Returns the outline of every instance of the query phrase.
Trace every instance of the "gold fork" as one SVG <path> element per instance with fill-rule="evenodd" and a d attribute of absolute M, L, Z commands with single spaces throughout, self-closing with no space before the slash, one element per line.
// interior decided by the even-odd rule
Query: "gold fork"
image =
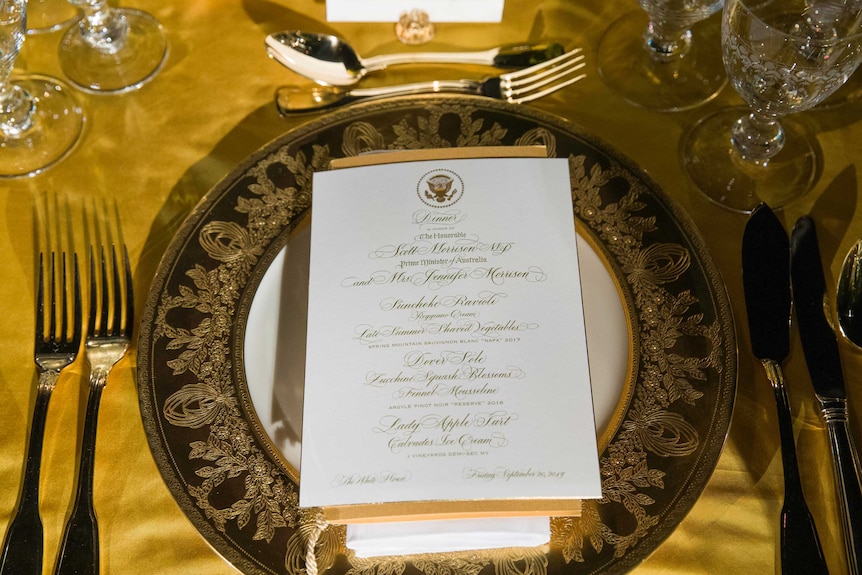
<path fill-rule="evenodd" d="M 61 256 L 59 285 L 57 281 L 56 256 L 52 251 L 49 262 L 44 262 L 44 255 L 40 254 L 38 280 L 34 360 L 40 371 L 37 393 L 28 445 L 22 491 L 17 511 L 8 528 L 0 561 L 0 575 L 42 575 L 43 529 L 38 507 L 41 455 L 46 419 L 50 398 L 62 370 L 74 362 L 80 346 L 82 335 L 82 306 L 77 256 L 73 254 L 71 278 L 67 272 L 65 252 Z M 45 329 L 46 316 L 45 301 L 45 265 L 49 265 L 49 282 L 47 286 L 49 304 L 47 333 Z M 67 295 L 71 289 L 73 295 L 71 335 L 69 331 L 69 311 Z M 58 300 L 60 305 L 58 331 Z"/>
<path fill-rule="evenodd" d="M 104 246 L 100 251 L 100 281 L 97 281 L 96 264 L 91 249 L 90 262 L 90 299 L 88 332 L 85 345 L 85 354 L 90 367 L 89 393 L 85 419 L 76 497 L 71 516 L 67 524 L 55 572 L 56 575 L 87 574 L 99 574 L 99 551 L 98 526 L 93 503 L 93 479 L 98 412 L 101 395 L 111 370 L 127 351 L 131 338 L 133 323 L 133 292 L 131 272 L 127 251 L 123 246 L 122 272 L 117 258 L 116 249 L 111 246 L 111 279 L 110 283 Z"/>

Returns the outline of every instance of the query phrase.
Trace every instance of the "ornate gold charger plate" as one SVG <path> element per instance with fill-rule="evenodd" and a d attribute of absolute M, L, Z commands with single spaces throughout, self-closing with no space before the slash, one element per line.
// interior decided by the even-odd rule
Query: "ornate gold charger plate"
<path fill-rule="evenodd" d="M 171 243 L 159 267 L 146 303 L 138 346 L 138 383 L 143 420 L 157 465 L 179 505 L 214 548 L 245 574 L 298 573 L 306 570 L 306 549 L 315 531 L 298 507 L 298 476 L 264 428 L 249 394 L 244 343 L 248 316 L 256 291 L 269 267 L 307 223 L 312 201 L 311 174 L 326 168 L 330 159 L 376 150 L 493 145 L 545 144 L 551 156 L 569 159 L 574 211 L 580 234 L 599 255 L 617 284 L 631 330 L 629 358 L 621 400 L 599 443 L 604 499 L 585 502 L 581 518 L 552 518 L 552 542 L 546 547 L 432 555 L 360 559 L 344 550 L 342 529 L 328 528 L 316 543 L 317 571 L 349 575 L 518 575 L 622 573 L 637 565 L 668 536 L 698 498 L 718 459 L 730 421 L 736 382 L 736 342 L 730 308 L 720 275 L 690 219 L 631 161 L 563 119 L 522 106 L 464 96 L 419 96 L 359 104 L 333 113 L 291 131 L 250 156 L 202 199 Z"/>

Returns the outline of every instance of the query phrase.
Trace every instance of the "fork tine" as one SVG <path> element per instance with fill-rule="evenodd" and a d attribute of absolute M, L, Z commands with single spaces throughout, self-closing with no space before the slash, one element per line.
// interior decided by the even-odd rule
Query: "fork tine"
<path fill-rule="evenodd" d="M 89 275 L 89 284 L 88 336 L 96 335 L 97 294 L 97 284 L 95 268 L 95 257 L 92 245 L 89 250 L 89 263 L 88 267 Z"/>
<path fill-rule="evenodd" d="M 503 98 L 512 103 L 523 103 L 532 101 L 550 94 L 585 78 L 585 73 L 572 77 L 575 72 L 585 67 L 584 56 L 581 49 L 575 49 L 545 63 L 523 70 L 518 73 L 501 76 L 500 90 Z M 523 71 L 530 71 L 524 75 Z"/>
<path fill-rule="evenodd" d="M 44 300 L 44 254 L 40 252 L 39 261 L 39 271 L 37 292 L 36 299 L 37 303 L 35 332 L 36 346 L 38 347 L 44 340 L 44 315 L 45 311 Z"/>
<path fill-rule="evenodd" d="M 73 253 L 73 295 L 74 299 L 73 304 L 73 327 L 72 342 L 75 346 L 79 346 L 82 338 L 82 333 L 83 323 L 82 319 L 83 315 L 80 279 L 77 253 Z"/>
<path fill-rule="evenodd" d="M 114 305 L 113 318 L 113 324 L 110 333 L 115 336 L 121 334 L 121 327 L 123 304 L 123 295 L 121 289 L 121 283 L 117 257 L 115 246 L 111 245 L 111 254 L 112 268 Z"/>
<path fill-rule="evenodd" d="M 508 101 L 514 103 L 523 103 L 535 100 L 550 94 L 577 82 L 585 78 L 587 74 L 581 74 L 563 82 L 552 86 L 541 91 L 537 92 L 518 98 L 513 98 Z"/>
<path fill-rule="evenodd" d="M 581 54 L 583 50 L 580 48 L 576 48 L 572 50 L 554 58 L 527 68 L 501 75 L 501 79 L 508 81 L 514 81 L 525 76 L 530 76 L 547 68 L 556 66 L 560 62 L 572 57 L 577 54 Z M 579 58 L 583 58 L 582 54 Z"/>
<path fill-rule="evenodd" d="M 51 265 L 50 274 L 50 310 L 49 325 L 48 340 L 52 342 L 56 340 L 56 290 L 57 292 L 56 283 L 55 254 L 52 251 L 50 265 Z"/>
<path fill-rule="evenodd" d="M 570 72 L 585 67 L 584 58 L 583 54 L 576 57 L 563 62 L 558 65 L 541 71 L 528 77 L 523 77 L 507 83 L 514 88 L 525 85 L 532 86 L 539 86 L 544 85 Z M 537 83 L 544 79 L 542 83 Z"/>
<path fill-rule="evenodd" d="M 60 285 L 62 293 L 61 315 L 60 326 L 60 341 L 67 341 L 68 335 L 68 300 L 67 265 L 66 254 L 64 251 L 61 255 L 61 276 L 62 280 Z"/>
<path fill-rule="evenodd" d="M 549 78 L 538 81 L 526 86 L 511 88 L 507 89 L 507 95 L 515 98 L 526 95 L 543 87 L 554 83 L 563 78 L 571 76 L 572 73 L 584 67 L 584 63 L 569 70 L 564 71 Z M 554 89 L 559 89 L 559 87 L 554 86 Z"/>
<path fill-rule="evenodd" d="M 575 72 L 585 67 L 582 56 L 569 62 L 564 65 L 550 71 L 553 75 L 547 78 L 548 72 L 543 72 L 531 80 L 528 85 L 518 86 L 501 86 L 504 97 L 512 103 L 522 103 L 532 101 L 550 94 L 585 78 L 587 74 L 582 74 L 572 77 Z M 519 82 L 527 85 L 527 80 L 523 80 Z M 539 90 L 546 86 L 545 90 Z"/>
<path fill-rule="evenodd" d="M 132 276 L 130 263 L 126 246 L 123 244 L 123 254 L 125 277 L 126 291 L 125 289 L 126 301 L 125 325 L 124 332 L 125 337 L 131 338 L 134 320 L 134 300 Z"/>
<path fill-rule="evenodd" d="M 569 76 L 574 72 L 584 67 L 584 63 L 574 68 L 561 73 L 528 86 L 509 90 L 507 94 L 514 98 L 523 97 L 530 97 L 530 93 L 534 92 L 539 89 L 555 82 L 565 77 Z M 555 91 L 585 77 L 585 73 L 579 76 L 552 86 L 546 90 L 541 92 L 542 95 Z M 535 97 L 530 98 L 535 100 Z"/>
<path fill-rule="evenodd" d="M 108 330 L 109 314 L 109 301 L 108 297 L 109 291 L 106 256 L 104 246 L 100 246 L 100 305 L 98 335 L 105 336 Z"/>

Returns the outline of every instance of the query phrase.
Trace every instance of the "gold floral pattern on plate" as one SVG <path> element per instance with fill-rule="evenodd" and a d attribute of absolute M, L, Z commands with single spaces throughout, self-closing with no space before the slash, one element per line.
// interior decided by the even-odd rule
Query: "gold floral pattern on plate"
<path fill-rule="evenodd" d="M 527 575 L 623 573 L 641 561 L 665 539 L 695 502 L 716 464 L 730 421 L 736 382 L 736 344 L 733 323 L 723 283 L 700 237 L 686 215 L 633 163 L 563 119 L 520 106 L 465 96 L 417 96 L 361 104 L 334 113 L 289 132 L 252 155 L 204 197 L 172 241 L 154 279 L 145 310 L 139 342 L 138 379 L 142 415 L 156 462 L 179 505 L 207 540 L 239 569 L 248 574 L 327 572 L 348 575 Z M 603 499 L 584 502 L 582 518 L 552 518 L 552 541 L 541 548 L 361 559 L 345 551 L 343 529 L 317 530 L 313 516 L 298 508 L 298 478 L 260 428 L 245 390 L 242 345 L 246 319 L 254 291 L 270 262 L 308 212 L 312 201 L 311 176 L 333 159 L 371 150 L 542 144 L 550 156 L 569 159 L 573 208 L 579 227 L 602 253 L 630 305 L 633 350 L 629 391 L 604 438 L 600 453 Z"/>

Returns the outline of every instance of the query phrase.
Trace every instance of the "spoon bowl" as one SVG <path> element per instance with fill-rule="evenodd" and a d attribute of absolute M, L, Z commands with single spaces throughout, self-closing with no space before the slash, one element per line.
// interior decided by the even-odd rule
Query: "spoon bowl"
<path fill-rule="evenodd" d="M 415 63 L 446 63 L 487 65 L 502 68 L 520 68 L 540 63 L 561 55 L 565 51 L 561 44 L 555 43 L 509 45 L 475 52 L 449 52 L 427 53 L 419 52 L 382 55 L 364 59 L 345 41 L 335 36 L 297 31 L 285 31 L 267 35 L 265 42 L 268 55 L 289 69 L 320 84 L 341 87 L 354 85 L 370 72 L 384 69 L 392 65 Z"/>
<path fill-rule="evenodd" d="M 862 239 L 860 239 L 851 248 L 845 258 L 839 280 L 837 291 L 836 305 L 840 329 L 844 336 L 858 347 L 862 348 Z"/>

